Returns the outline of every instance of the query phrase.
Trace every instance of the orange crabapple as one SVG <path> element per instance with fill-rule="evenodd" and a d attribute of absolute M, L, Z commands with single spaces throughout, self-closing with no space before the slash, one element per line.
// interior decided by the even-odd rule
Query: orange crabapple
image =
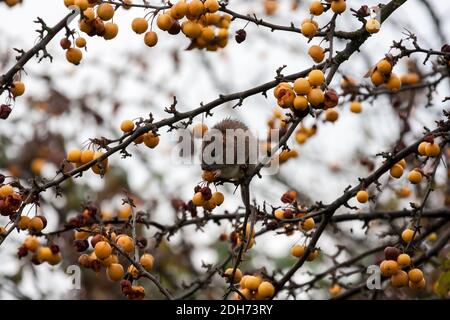
<path fill-rule="evenodd" d="M 10 91 L 13 96 L 13 97 L 17 97 L 23 95 L 25 92 L 25 85 L 23 82 L 19 81 L 14 81 L 11 86 L 10 89 Z"/>
<path fill-rule="evenodd" d="M 331 3 L 331 10 L 335 13 L 339 14 L 343 13 L 346 9 L 346 0 L 333 0 Z"/>
<path fill-rule="evenodd" d="M 403 241 L 408 242 L 412 241 L 414 235 L 414 231 L 413 230 L 408 228 L 409 229 L 405 229 L 402 233 L 401 236 Z"/>
<path fill-rule="evenodd" d="M 148 23 L 146 19 L 144 18 L 134 18 L 132 22 L 132 29 L 135 33 L 140 34 L 144 33 L 147 31 L 148 27 Z"/>
<path fill-rule="evenodd" d="M 302 111 L 307 109 L 308 107 L 308 99 L 303 96 L 296 96 L 293 103 L 293 107 L 295 110 Z"/>
<path fill-rule="evenodd" d="M 391 74 L 387 81 L 386 86 L 390 91 L 396 91 L 400 89 L 401 87 L 401 81 L 400 79 L 396 74 L 392 73 Z"/>
<path fill-rule="evenodd" d="M 211 198 L 216 205 L 219 206 L 224 202 L 224 195 L 220 192 L 215 192 L 212 194 L 212 198 Z"/>
<path fill-rule="evenodd" d="M 113 18 L 115 11 L 114 12 L 114 8 L 111 4 L 105 3 L 101 3 L 97 8 L 97 15 L 101 20 L 106 21 L 107 21 Z"/>
<path fill-rule="evenodd" d="M 27 230 L 29 226 L 31 219 L 27 216 L 21 216 L 18 221 L 17 226 L 20 230 Z"/>
<path fill-rule="evenodd" d="M 413 184 L 417 184 L 421 182 L 423 177 L 422 173 L 419 170 L 415 169 L 411 171 L 410 171 L 408 175 L 408 180 Z"/>
<path fill-rule="evenodd" d="M 12 186 L 8 184 L 7 184 L 0 187 L 0 197 L 6 198 L 12 194 L 13 194 L 14 190 Z"/>
<path fill-rule="evenodd" d="M 36 252 L 38 249 L 40 244 L 38 238 L 35 236 L 28 235 L 24 241 L 24 245 L 29 251 Z"/>
<path fill-rule="evenodd" d="M 386 74 L 386 75 L 391 73 L 392 69 L 392 64 L 386 59 L 384 59 L 379 62 L 378 62 L 376 66 L 376 70 L 382 73 L 382 74 Z"/>
<path fill-rule="evenodd" d="M 75 65 L 79 65 L 81 61 L 83 56 L 81 50 L 78 48 L 68 48 L 66 52 L 66 57 L 67 61 Z"/>
<path fill-rule="evenodd" d="M 300 257 L 304 254 L 305 250 L 305 246 L 301 245 L 296 245 L 291 248 L 291 254 L 295 257 L 299 258 Z"/>
<path fill-rule="evenodd" d="M 238 268 L 236 268 L 234 279 L 234 283 L 238 283 L 242 281 L 240 280 L 243 279 L 241 270 Z M 227 282 L 229 282 L 231 281 L 231 277 L 233 273 L 234 268 L 229 268 L 225 270 L 223 275 L 226 279 Z"/>
<path fill-rule="evenodd" d="M 441 153 L 439 144 L 435 143 L 428 143 L 425 148 L 425 154 L 429 157 L 436 157 Z"/>
<path fill-rule="evenodd" d="M 294 81 L 293 88 L 296 94 L 301 95 L 305 95 L 309 93 L 311 89 L 311 86 L 309 81 L 305 78 L 298 78 Z M 290 89 L 290 85 L 288 83 L 289 87 Z"/>
<path fill-rule="evenodd" d="M 99 241 L 101 242 L 96 243 L 94 250 L 95 254 L 98 259 L 103 260 L 107 258 L 111 255 L 112 251 L 110 244 L 105 241 Z"/>
<path fill-rule="evenodd" d="M 154 258 L 151 254 L 145 253 L 140 257 L 140 263 L 145 270 L 147 271 L 151 271 L 153 268 L 154 262 Z"/>
<path fill-rule="evenodd" d="M 134 122 L 131 120 L 125 120 L 121 122 L 120 128 L 121 130 L 126 133 L 134 130 L 135 126 Z"/>
<path fill-rule="evenodd" d="M 353 113 L 361 113 L 362 111 L 362 104 L 358 101 L 352 101 L 350 104 L 350 111 Z"/>
<path fill-rule="evenodd" d="M 342 287 L 338 284 L 336 283 L 332 285 L 328 290 L 329 294 L 334 297 L 335 296 L 336 296 L 342 291 Z"/>
<path fill-rule="evenodd" d="M 129 218 L 132 214 L 132 206 L 127 203 L 125 203 L 120 207 L 118 211 L 117 216 L 119 220 L 128 220 Z"/>
<path fill-rule="evenodd" d="M 403 186 L 396 190 L 396 195 L 400 198 L 406 198 L 410 196 L 411 195 L 411 191 L 408 187 L 404 186 Z"/>
<path fill-rule="evenodd" d="M 78 7 L 82 11 L 86 10 L 89 6 L 89 1 L 87 0 L 74 0 L 74 5 Z"/>
<path fill-rule="evenodd" d="M 42 217 L 40 216 L 36 216 L 30 219 L 28 226 L 28 230 L 32 233 L 38 233 L 42 231 L 45 227 L 45 224 Z"/>
<path fill-rule="evenodd" d="M 312 38 L 317 32 L 318 26 L 317 28 L 317 23 L 316 23 L 312 20 L 308 20 L 308 19 L 301 23 L 301 32 L 304 36 L 308 38 Z"/>
<path fill-rule="evenodd" d="M 249 289 L 251 291 L 256 291 L 262 282 L 261 278 L 257 276 L 253 276 L 249 275 L 245 280 L 245 288 Z"/>
<path fill-rule="evenodd" d="M 192 1 L 188 3 L 188 10 L 189 17 L 191 17 L 195 19 L 200 17 L 204 12 L 204 4 L 202 1 L 198 0 L 192 0 Z"/>
<path fill-rule="evenodd" d="M 153 47 L 157 44 L 158 40 L 158 37 L 156 33 L 157 32 L 151 31 L 147 32 L 146 32 L 144 36 L 144 43 L 149 47 Z"/>
<path fill-rule="evenodd" d="M 419 290 L 424 288 L 426 286 L 426 282 L 425 278 L 422 278 L 421 281 L 417 282 L 409 281 L 409 284 L 408 284 L 411 289 Z"/>
<path fill-rule="evenodd" d="M 274 89 L 274 96 L 277 100 L 278 99 L 283 95 L 285 90 L 290 90 L 292 89 L 291 85 L 287 82 L 280 82 Z"/>
<path fill-rule="evenodd" d="M 370 34 L 377 33 L 380 29 L 381 27 L 380 23 L 377 19 L 371 18 L 372 19 L 368 19 L 365 25 L 365 28 L 367 32 L 372 33 Z"/>
<path fill-rule="evenodd" d="M 188 9 L 188 5 L 185 1 L 181 0 L 183 1 L 179 1 L 172 6 L 169 11 L 170 16 L 173 18 L 178 20 L 183 18 L 186 14 Z"/>
<path fill-rule="evenodd" d="M 382 276 L 389 277 L 396 274 L 399 270 L 399 266 L 397 262 L 393 260 L 384 260 L 380 265 L 380 271 Z"/>
<path fill-rule="evenodd" d="M 400 269 L 397 273 L 391 276 L 391 284 L 396 287 L 403 287 L 408 285 L 409 280 L 408 275 L 405 271 L 401 270 Z"/>
<path fill-rule="evenodd" d="M 269 16 L 274 15 L 278 8 L 278 4 L 277 0 L 264 0 L 264 8 L 265 14 Z"/>
<path fill-rule="evenodd" d="M 399 164 L 395 164 L 390 170 L 390 175 L 394 178 L 400 178 L 403 174 L 403 167 Z"/>
<path fill-rule="evenodd" d="M 312 107 L 316 107 L 323 103 L 325 99 L 325 95 L 323 91 L 319 88 L 312 88 L 308 94 L 307 97 L 308 102 L 310 103 Z"/>
<path fill-rule="evenodd" d="M 408 272 L 408 274 L 409 280 L 414 283 L 416 283 L 421 282 L 424 278 L 423 273 L 420 269 L 416 268 L 412 269 Z"/>
<path fill-rule="evenodd" d="M 308 50 L 309 57 L 310 56 L 313 60 L 314 62 L 318 63 L 322 62 L 325 56 L 325 52 L 323 48 L 318 45 L 312 45 Z"/>
<path fill-rule="evenodd" d="M 257 289 L 257 295 L 262 299 L 270 298 L 274 295 L 275 291 L 275 287 L 271 283 L 267 281 L 262 281 L 264 282 L 261 282 Z"/>
<path fill-rule="evenodd" d="M 409 255 L 405 253 L 401 254 L 397 257 L 397 263 L 402 267 L 409 266 L 411 263 L 411 259 Z"/>
<path fill-rule="evenodd" d="M 106 158 L 99 162 L 99 164 L 94 164 L 96 165 L 92 166 L 92 171 L 97 174 L 103 175 L 107 172 L 108 168 L 108 158 Z M 99 158 L 103 156 L 104 154 L 104 152 L 100 151 L 98 151 L 94 153 L 94 157 L 93 158 L 94 160 Z"/>
<path fill-rule="evenodd" d="M 337 121 L 339 117 L 339 113 L 337 112 L 335 108 L 330 108 L 325 111 L 325 121 L 332 122 L 333 122 Z"/>
<path fill-rule="evenodd" d="M 119 30 L 119 28 L 117 24 L 112 22 L 108 22 L 104 24 L 105 32 L 104 30 L 103 38 L 106 40 L 110 40 L 114 39 L 117 35 Z"/>
<path fill-rule="evenodd" d="M 369 197 L 369 195 L 367 191 L 365 190 L 361 190 L 357 192 L 356 197 L 358 202 L 362 203 L 366 203 L 368 201 Z"/>
<path fill-rule="evenodd" d="M 199 123 L 195 125 L 192 130 L 193 136 L 198 139 L 202 138 L 207 131 L 208 131 L 208 127 L 206 124 L 202 123 Z"/>
<path fill-rule="evenodd" d="M 152 149 L 156 147 L 159 143 L 159 136 L 158 136 L 152 132 L 149 132 L 145 134 L 144 139 L 144 144 L 148 147 Z"/>
<path fill-rule="evenodd" d="M 307 219 L 301 222 L 300 225 L 303 231 L 308 231 L 312 230 L 315 226 L 315 222 L 313 218 L 307 218 Z"/>
<path fill-rule="evenodd" d="M 204 3 L 204 7 L 205 11 L 209 12 L 210 13 L 214 13 L 218 11 L 220 7 L 220 5 L 218 1 L 216 0 L 205 0 Z"/>
<path fill-rule="evenodd" d="M 385 78 L 384 75 L 380 72 L 376 70 L 371 74 L 371 80 L 374 86 L 379 86 L 385 82 Z"/>
<path fill-rule="evenodd" d="M 116 241 L 117 246 L 121 248 L 125 253 L 132 253 L 134 249 L 134 244 L 133 240 L 129 236 L 125 234 L 122 234 L 117 236 Z"/>
<path fill-rule="evenodd" d="M 325 77 L 322 71 L 317 69 L 310 71 L 308 75 L 308 80 L 312 87 L 313 86 L 319 86 L 323 84 L 325 80 Z"/>
<path fill-rule="evenodd" d="M 161 14 L 157 17 L 156 21 L 158 28 L 164 31 L 168 31 L 171 27 L 174 22 L 173 18 L 168 14 Z"/>
<path fill-rule="evenodd" d="M 118 263 L 112 263 L 107 267 L 106 272 L 108 276 L 109 279 L 113 281 L 118 281 L 122 279 L 124 275 L 124 269 L 122 265 Z"/>
<path fill-rule="evenodd" d="M 430 143 L 426 141 L 422 141 L 418 146 L 418 150 L 417 150 L 420 155 L 425 156 L 426 154 L 426 148 L 429 144 Z"/>

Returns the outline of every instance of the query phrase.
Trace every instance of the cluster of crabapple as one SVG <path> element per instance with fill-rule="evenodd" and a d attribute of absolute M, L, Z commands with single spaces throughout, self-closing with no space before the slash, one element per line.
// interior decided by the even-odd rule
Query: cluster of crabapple
<path fill-rule="evenodd" d="M 425 287 L 426 283 L 423 273 L 419 268 L 412 268 L 412 261 L 410 256 L 406 253 L 402 253 L 402 251 L 396 247 L 386 247 L 384 251 L 385 259 L 380 264 L 380 274 L 385 277 L 390 277 L 391 284 L 395 287 L 403 287 L 408 286 L 412 289 L 422 289 Z M 409 268 L 408 272 L 404 271 L 405 268 Z M 411 237 L 408 242 L 412 240 L 412 235 Z"/>
<path fill-rule="evenodd" d="M 151 131 L 150 131 L 141 135 L 134 140 L 135 145 L 144 143 L 148 148 L 154 149 L 158 145 L 160 140 L 158 135 Z M 121 122 L 120 128 L 123 133 L 132 133 L 135 129 L 136 128 L 135 123 L 131 120 L 128 119 Z"/>
<path fill-rule="evenodd" d="M 424 141 L 420 143 L 417 150 L 420 156 L 435 157 L 439 156 L 441 152 L 439 144 L 435 143 L 434 138 L 432 137 L 427 137 Z"/>
<path fill-rule="evenodd" d="M 243 275 L 241 270 L 238 268 L 236 268 L 233 280 L 234 284 L 239 284 L 238 292 L 235 293 L 234 298 L 236 300 L 264 300 L 272 298 L 275 293 L 275 288 L 270 281 L 265 281 L 259 274 L 253 275 Z M 233 268 L 227 268 L 223 274 L 223 275 L 227 282 L 231 282 L 232 281 L 231 277 L 233 276 Z"/>
<path fill-rule="evenodd" d="M 304 144 L 309 139 L 317 133 L 317 124 L 316 126 L 315 124 L 310 127 L 301 126 L 296 130 L 295 135 L 295 139 L 298 144 Z"/>
<path fill-rule="evenodd" d="M 62 258 L 59 246 L 55 244 L 51 244 L 47 246 L 41 245 L 37 237 L 33 235 L 28 235 L 22 244 L 18 249 L 18 255 L 19 259 L 28 255 L 28 253 L 32 253 L 31 262 L 35 265 L 39 265 L 45 262 L 53 266 L 58 264 L 61 262 Z"/>
<path fill-rule="evenodd" d="M 391 59 L 388 55 L 387 57 L 378 62 L 375 67 L 371 71 L 370 75 L 373 85 L 378 86 L 385 84 L 386 88 L 391 91 L 398 91 L 401 87 L 401 80 L 396 74 L 392 72 L 393 68 L 393 64 Z"/>
<path fill-rule="evenodd" d="M 325 109 L 325 121 L 334 122 L 338 119 L 339 115 L 335 108 L 339 102 L 339 98 L 335 90 L 329 88 L 325 93 L 321 88 L 325 81 L 325 77 L 322 71 L 315 68 L 314 70 L 310 71 L 307 78 L 299 78 L 294 81 L 293 86 L 287 82 L 283 82 L 277 85 L 274 90 L 274 95 L 279 106 L 284 109 L 289 108 L 295 112 L 303 112 L 308 109 L 308 106 L 315 109 Z"/>
<path fill-rule="evenodd" d="M 334 13 L 339 14 L 345 12 L 346 8 L 346 0 L 326 0 L 330 4 L 324 5 L 320 1 L 316 0 L 310 4 L 309 11 L 312 16 L 319 16 L 323 13 L 329 9 L 331 9 Z M 311 38 L 315 36 L 319 28 L 317 22 L 312 18 L 310 19 L 305 19 L 301 24 L 301 32 L 306 38 Z"/>
<path fill-rule="evenodd" d="M 124 295 L 133 300 L 143 299 L 145 296 L 145 291 L 143 287 L 139 285 L 132 285 L 132 281 L 138 279 L 140 275 L 139 269 L 133 264 L 129 265 L 126 273 L 123 265 L 120 261 L 119 256 L 116 252 L 115 247 L 120 248 L 116 250 L 121 254 L 128 255 L 133 254 L 135 247 L 133 239 L 128 234 L 117 234 L 111 229 L 106 231 L 106 236 L 98 233 L 98 227 L 94 225 L 90 229 L 85 231 L 82 229 L 75 231 L 75 238 L 74 245 L 78 252 L 82 252 L 89 249 L 89 244 L 92 246 L 93 250 L 90 254 L 84 253 L 79 256 L 78 262 L 81 266 L 92 270 L 97 273 L 100 272 L 103 267 L 108 278 L 112 281 L 121 281 L 121 287 Z M 139 263 L 145 271 L 151 271 L 154 264 L 154 258 L 150 253 L 145 253 L 140 256 Z M 141 239 L 138 245 L 146 246 Z M 88 239 L 93 233 L 95 233 L 88 242 Z"/>
<path fill-rule="evenodd" d="M 424 141 L 419 144 L 418 148 L 417 153 L 422 156 L 433 157 L 438 157 L 441 151 L 439 145 L 440 144 L 435 143 L 433 137 L 427 137 Z M 406 160 L 402 159 L 390 168 L 390 176 L 393 178 L 398 179 L 402 176 L 407 165 Z M 423 171 L 419 168 L 415 168 L 409 172 L 407 177 L 408 181 L 412 184 L 419 184 L 422 180 L 424 175 Z M 361 189 L 356 193 L 356 198 L 359 203 L 366 203 L 369 199 L 369 194 L 366 189 Z M 408 187 L 404 186 L 395 191 L 399 198 L 405 198 L 410 197 L 411 191 Z"/>
<path fill-rule="evenodd" d="M 210 211 L 219 206 L 224 202 L 224 196 L 221 192 L 215 191 L 217 192 L 212 192 L 208 186 L 202 187 L 198 185 L 194 189 L 194 195 L 191 201 L 194 206 L 199 207 L 203 207 L 203 210 Z"/>
<path fill-rule="evenodd" d="M 145 249 L 147 242 L 145 238 L 138 238 L 135 242 L 126 232 L 119 232 L 110 224 L 105 221 L 111 218 L 109 214 L 103 214 L 94 204 L 90 203 L 84 207 L 81 213 L 71 219 L 66 223 L 66 227 L 71 228 L 75 228 L 73 244 L 75 250 L 81 254 L 78 259 L 78 264 L 99 274 L 103 267 L 108 278 L 113 281 L 121 281 L 122 293 L 130 299 L 141 299 L 145 297 L 145 291 L 143 287 L 138 285 L 132 285 L 132 281 L 138 279 L 141 272 L 133 263 L 129 265 L 126 273 L 124 267 L 125 263 L 121 262 L 120 255 L 132 256 L 135 252 L 135 245 L 140 249 Z M 146 271 L 151 271 L 154 264 L 154 257 L 148 253 L 143 253 L 139 259 L 139 266 Z M 117 217 L 120 220 L 127 220 L 131 214 L 131 205 L 125 204 L 118 210 Z M 99 217 L 103 221 L 103 225 L 98 224 Z"/>
<path fill-rule="evenodd" d="M 19 192 L 16 192 L 11 184 L 4 184 L 5 177 L 0 174 L 0 215 L 5 216 L 9 216 L 13 220 L 17 211 L 20 207 L 23 201 L 22 196 Z"/>
<path fill-rule="evenodd" d="M 275 210 L 273 214 L 276 219 L 281 221 L 285 220 L 289 220 L 295 218 L 300 219 L 304 218 L 306 214 L 304 209 L 302 206 L 298 205 L 296 201 L 297 197 L 297 193 L 294 191 L 287 191 L 281 196 L 281 201 L 286 204 L 284 207 Z M 307 232 L 315 228 L 315 223 L 314 219 L 310 217 L 303 220 L 298 223 L 298 229 Z M 292 235 L 295 229 L 294 225 L 288 222 L 283 225 L 287 235 Z"/>
<path fill-rule="evenodd" d="M 402 160 L 398 162 L 391 167 L 390 172 L 391 177 L 396 178 L 400 178 L 403 174 L 403 172 L 407 164 L 404 158 Z M 369 199 L 369 195 L 368 191 L 364 188 L 363 188 L 356 193 L 356 200 L 360 203 L 366 203 Z M 404 187 L 406 188 L 399 189 L 398 193 L 400 194 L 400 197 L 407 197 L 411 194 L 409 188 Z"/>
<path fill-rule="evenodd" d="M 64 0 L 64 4 L 68 7 L 77 6 L 82 13 L 79 23 L 79 29 L 90 37 L 97 36 L 102 37 L 106 40 L 114 39 L 117 35 L 119 30 L 118 25 L 110 21 L 113 17 L 115 13 L 115 9 L 114 6 L 108 3 L 103 3 L 99 4 L 94 0 Z M 86 47 L 87 40 L 82 37 L 78 37 L 75 41 L 75 45 L 73 48 L 71 41 L 67 38 L 63 38 L 60 43 L 62 48 L 66 50 L 66 59 L 71 63 L 78 65 L 81 61 L 83 57 L 82 52 L 80 49 Z M 93 9 L 97 5 L 96 10 Z"/>
<path fill-rule="evenodd" d="M 159 29 L 166 31 L 170 34 L 175 35 L 181 32 L 192 41 L 191 48 L 206 49 L 210 51 L 215 51 L 226 46 L 228 42 L 228 30 L 231 20 L 231 16 L 225 14 L 221 15 L 217 13 L 220 8 L 220 3 L 216 0 L 191 0 L 189 3 L 184 0 L 180 0 L 172 5 L 170 9 L 163 13 L 158 15 L 156 19 L 156 23 Z M 136 18 L 133 22 L 133 30 L 139 34 L 146 32 L 148 28 L 148 22 L 143 18 Z M 151 31 L 144 36 L 145 44 L 151 46 L 156 45 L 158 39 L 155 32 Z M 185 20 L 181 22 L 185 17 Z"/>
<path fill-rule="evenodd" d="M 105 154 L 103 151 L 96 151 L 88 149 L 87 150 L 73 149 L 67 153 L 66 160 L 74 164 L 78 167 L 97 159 Z M 94 173 L 98 174 L 103 176 L 108 170 L 109 166 L 108 161 L 108 157 L 94 164 L 91 168 Z"/>
<path fill-rule="evenodd" d="M 307 213 L 304 207 L 303 207 L 297 203 L 297 193 L 294 191 L 287 191 L 282 195 L 281 200 L 286 205 L 275 210 L 273 214 L 277 221 L 282 222 L 285 234 L 289 236 L 293 235 L 296 229 L 302 231 L 303 233 L 307 233 L 315 228 L 315 221 L 313 217 L 305 217 Z M 307 247 L 303 245 L 294 245 L 291 249 L 291 255 L 297 258 L 301 257 L 304 253 Z M 316 248 L 310 252 L 306 258 L 307 261 L 314 261 L 320 252 Z M 291 219 L 302 219 L 297 224 L 291 223 L 288 221 Z"/>
<path fill-rule="evenodd" d="M 439 144 L 434 142 L 434 138 L 430 136 L 420 143 L 418 147 L 417 153 L 422 156 L 432 157 L 436 157 L 440 155 L 441 150 Z M 417 184 L 421 182 L 423 178 L 424 174 L 420 168 L 415 168 L 409 172 L 407 178 L 409 182 L 413 184 Z M 390 170 L 390 175 L 394 178 L 399 178 L 403 175 L 403 171 L 406 166 L 406 161 L 403 159 L 392 167 Z M 403 192 L 404 196 L 409 196 L 409 192 L 404 189 Z"/>
<path fill-rule="evenodd" d="M 236 230 L 232 231 L 229 236 L 229 238 L 233 247 L 238 247 L 245 243 L 245 248 L 243 249 L 247 250 L 251 249 L 255 244 L 255 236 L 256 234 L 255 227 L 250 224 L 252 223 L 248 223 L 247 222 L 245 236 L 244 233 L 244 229 L 243 225 L 238 226 Z"/>
<path fill-rule="evenodd" d="M 19 248 L 17 254 L 20 259 L 26 256 L 30 253 L 32 254 L 31 261 L 33 264 L 38 265 L 44 262 L 54 265 L 58 264 L 61 260 L 61 254 L 59 248 L 56 244 L 51 244 L 47 246 L 41 245 L 37 237 L 42 235 L 41 231 L 47 227 L 47 219 L 41 215 L 36 215 L 31 218 L 26 215 L 21 215 L 17 220 L 17 228 L 22 231 L 28 231 L 29 234 Z M 0 188 L 0 199 L 4 198 L 6 203 L 8 202 L 8 198 L 15 199 L 16 203 L 13 208 L 10 208 L 5 211 L 1 211 L 3 216 L 5 212 L 13 212 L 19 208 L 21 202 L 18 201 L 18 195 L 14 196 L 15 193 L 10 185 L 5 185 Z M 14 217 L 14 212 L 10 214 Z"/>

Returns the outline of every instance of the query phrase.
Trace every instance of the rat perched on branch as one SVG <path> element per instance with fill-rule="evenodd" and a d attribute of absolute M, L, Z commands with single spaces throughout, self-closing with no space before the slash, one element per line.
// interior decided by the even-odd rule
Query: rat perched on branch
<path fill-rule="evenodd" d="M 246 178 L 246 173 L 252 171 L 256 166 L 258 162 L 258 141 L 243 122 L 233 119 L 227 118 L 215 124 L 204 136 L 202 146 L 201 165 L 202 169 L 213 172 L 216 180 L 229 181 L 239 183 L 243 203 L 246 208 L 246 215 L 244 220 L 243 229 L 244 237 L 247 230 L 246 226 L 250 215 L 253 211 L 250 205 L 250 201 L 249 182 Z M 254 217 L 253 217 L 249 234 L 252 235 L 254 224 Z"/>

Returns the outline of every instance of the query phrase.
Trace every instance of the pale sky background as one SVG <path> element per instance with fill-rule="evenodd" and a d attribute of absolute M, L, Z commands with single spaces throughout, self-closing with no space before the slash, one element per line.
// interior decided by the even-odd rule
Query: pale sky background
<path fill-rule="evenodd" d="M 38 64 L 36 58 L 26 65 L 26 71 L 30 74 L 21 76 L 27 87 L 28 93 L 38 96 L 47 94 L 45 84 L 33 76 L 44 71 L 50 73 L 57 81 L 57 87 L 72 98 L 100 88 L 105 95 L 119 98 L 125 103 L 118 116 L 110 116 L 111 105 L 107 99 L 95 105 L 95 109 L 107 118 L 110 128 L 100 128 L 91 119 L 81 120 L 79 110 L 50 121 L 50 128 L 75 138 L 67 148 L 78 147 L 90 137 L 118 137 L 120 120 L 154 114 L 157 120 L 167 116 L 162 110 L 171 104 L 170 92 L 176 92 L 180 110 L 188 110 L 216 98 L 219 94 L 240 91 L 272 80 L 278 67 L 286 64 L 285 75 L 311 67 L 312 60 L 305 55 L 308 48 L 306 39 L 297 34 L 269 30 L 249 24 L 246 29 L 248 36 L 245 42 L 238 44 L 232 38 L 224 50 L 212 52 L 194 50 L 184 51 L 189 43 L 183 35 L 172 36 L 158 31 L 159 41 L 156 47 L 148 48 L 144 45 L 142 37 L 133 33 L 130 26 L 132 19 L 143 14 L 142 9 L 119 10 L 114 19 L 119 25 L 119 37 L 107 42 L 100 38 L 87 38 L 88 49 L 80 66 L 76 67 L 66 62 L 59 43 L 62 33 L 51 42 L 48 49 L 55 59 L 52 65 L 46 60 Z M 399 125 L 386 98 L 382 97 L 373 105 L 364 104 L 364 112 L 360 115 L 350 114 L 347 105 L 341 108 L 339 122 L 321 125 L 316 136 L 299 148 L 300 157 L 282 168 L 282 176 L 295 178 L 291 183 L 315 200 L 330 202 L 340 195 L 347 185 L 357 183 L 357 178 L 368 173 L 354 160 L 355 149 L 371 156 L 388 148 L 397 137 Z M 144 166 L 136 157 L 123 160 L 117 155 L 109 160 L 114 164 L 121 164 L 132 176 L 133 190 L 146 190 L 142 193 L 149 196 L 177 194 L 187 200 L 192 196 L 192 189 L 200 180 L 201 169 L 197 166 L 181 166 L 169 161 L 173 136 L 162 131 L 161 143 L 157 152 L 140 148 L 148 163 Z M 442 45 L 420 0 L 408 0 L 382 27 L 381 31 L 365 42 L 361 52 L 342 65 L 341 69 L 360 80 L 368 69 L 367 59 L 372 65 L 387 53 L 393 40 L 401 40 L 403 28 L 416 32 L 421 46 L 439 49 Z M 68 12 L 61 0 L 24 0 L 24 4 L 11 10 L 0 4 L 0 53 L 15 48 L 29 49 L 36 40 L 36 25 L 32 22 L 38 15 L 52 26 Z M 261 94 L 245 100 L 243 106 L 233 111 L 230 104 L 217 108 L 213 116 L 203 120 L 210 126 L 229 114 L 244 120 L 255 133 L 264 136 L 267 128 L 266 124 L 276 103 L 271 90 L 266 100 Z M 39 283 L 28 272 L 23 282 L 22 291 L 31 297 L 38 297 L 40 292 L 47 292 L 51 298 L 70 297 L 67 278 L 62 270 L 45 265 L 36 267 Z M 300 237 L 275 236 L 270 234 L 257 239 L 257 244 L 253 251 L 255 267 L 273 267 L 269 258 L 285 256 Z M 199 269 L 202 260 L 209 263 L 217 262 L 217 254 L 207 246 L 214 241 L 218 233 L 228 229 L 214 225 L 207 226 L 204 233 L 196 232 L 192 227 L 190 241 L 198 247 L 192 260 Z M 12 273 L 19 266 L 15 256 L 17 245 L 26 235 L 15 233 L 0 250 L 0 275 Z M 277 15 L 264 19 L 275 23 L 288 25 L 292 20 L 297 26 L 306 17 L 309 1 L 302 1 L 299 11 L 289 11 L 290 1 L 279 1 L 281 5 Z M 30 110 L 19 98 L 10 119 L 27 116 L 27 121 L 19 123 L 14 130 L 23 136 L 31 135 L 31 126 L 43 115 L 35 110 Z M 286 190 L 264 179 L 253 183 L 254 195 L 259 203 L 264 199 L 275 205 L 280 205 L 279 197 Z M 420 133 L 423 124 L 433 128 L 433 121 L 441 114 L 442 103 L 433 108 L 416 110 L 412 115 L 414 132 Z M 450 1 L 429 0 L 441 18 L 447 41 L 450 37 Z M 262 17 L 262 1 L 232 1 L 228 7 L 240 13 L 250 12 L 249 8 Z M 347 12 L 338 19 L 337 29 L 350 31 L 360 27 L 360 23 Z M 128 72 L 117 90 L 112 88 L 110 75 L 104 66 L 113 66 L 120 72 Z M 161 202 L 157 214 L 158 221 L 166 223 L 174 222 L 169 203 Z M 227 190 L 225 207 L 233 211 L 239 203 L 239 193 L 233 195 L 230 188 L 219 187 L 221 191 Z M 140 70 L 129 53 L 144 53 L 149 72 Z M 82 177 L 98 189 L 102 189 L 102 181 L 91 173 Z M 324 235 L 318 245 L 330 253 L 334 251 L 330 238 Z M 448 94 L 448 82 L 444 82 L 437 88 L 442 95 L 434 97 L 437 103 Z M 374 5 L 381 2 L 348 0 L 347 7 L 358 8 L 361 4 Z M 180 58 L 180 70 L 174 70 L 171 55 L 173 50 L 177 50 Z M 231 23 L 230 34 L 244 26 L 247 22 L 236 20 Z M 330 174 L 329 165 L 341 165 L 344 170 L 338 174 Z M 45 213 L 49 218 L 49 230 L 58 226 L 51 218 L 52 213 L 50 209 Z M 394 69 L 400 75 L 407 69 L 403 60 Z M 12 130 L 7 122 L 1 122 L 0 132 L 4 133 Z M 51 177 L 56 169 L 50 166 L 45 168 L 44 175 Z M 159 172 L 167 177 L 161 185 L 154 177 Z M 331 17 L 329 13 L 318 18 L 320 26 Z M 356 233 L 355 237 L 369 237 L 375 241 L 377 235 Z M 174 235 L 171 242 L 174 247 L 181 239 Z M 0 292 L 0 299 L 11 297 L 6 291 Z M 341 77 L 337 75 L 332 85 L 336 86 Z M 337 42 L 336 49 L 342 48 L 342 43 Z M 134 146 L 128 151 L 137 152 Z M 203 121 L 198 116 L 194 122 Z M 0 223 L 7 222 L 0 216 Z M 48 191 L 44 197 L 52 197 Z"/>

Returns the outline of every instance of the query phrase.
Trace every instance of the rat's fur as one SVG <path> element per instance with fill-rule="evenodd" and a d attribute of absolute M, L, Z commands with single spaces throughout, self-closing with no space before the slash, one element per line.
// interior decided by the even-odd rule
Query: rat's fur
<path fill-rule="evenodd" d="M 219 130 L 222 138 L 222 154 L 218 154 L 217 158 L 222 159 L 222 163 L 207 163 L 202 156 L 202 170 L 206 170 L 215 171 L 217 178 L 232 180 L 237 180 L 243 177 L 245 173 L 243 169 L 250 170 L 255 166 L 255 163 L 249 163 L 250 159 L 254 161 L 255 158 L 252 153 L 256 144 L 256 140 L 248 128 L 243 122 L 229 118 L 227 118 L 215 124 L 205 135 L 202 146 L 202 155 L 204 151 L 211 143 L 215 143 L 215 139 L 212 139 Z M 228 133 L 235 134 L 233 146 L 234 146 L 232 161 L 226 162 L 227 146 L 227 129 Z M 243 145 L 238 146 L 239 140 L 238 138 L 245 139 L 245 150 Z M 240 161 L 243 157 L 244 162 Z M 219 149 L 217 152 L 221 152 Z M 237 146 L 241 148 L 236 148 Z"/>

